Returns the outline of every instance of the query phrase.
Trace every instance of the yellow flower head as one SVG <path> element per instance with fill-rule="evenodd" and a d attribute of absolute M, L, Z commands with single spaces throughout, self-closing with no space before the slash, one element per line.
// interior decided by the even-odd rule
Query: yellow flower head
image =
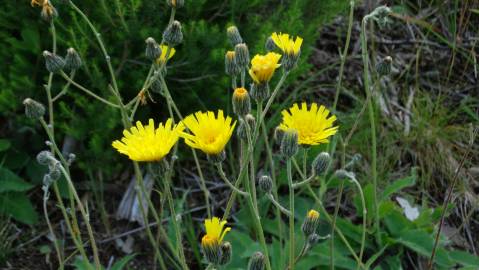
<path fill-rule="evenodd" d="M 161 52 L 160 58 L 159 56 L 156 61 L 158 65 L 162 63 L 165 62 L 166 56 L 167 51 L 169 46 L 161 44 L 160 46 Z M 172 58 L 176 52 L 175 48 L 171 47 L 171 48 L 169 51 L 168 60 Z"/>
<path fill-rule="evenodd" d="M 226 220 L 221 220 L 217 217 L 214 217 L 210 219 L 205 219 L 204 223 L 206 232 L 202 239 L 202 244 L 205 245 L 217 243 L 221 243 L 223 239 L 227 232 L 228 232 L 232 229 L 229 227 L 225 227 L 225 226 L 227 222 Z"/>
<path fill-rule="evenodd" d="M 271 37 L 278 48 L 280 48 L 283 52 L 284 53 L 290 55 L 298 55 L 300 51 L 300 50 L 303 40 L 301 37 L 296 37 L 296 39 L 290 38 L 289 34 L 278 33 L 274 32 Z"/>
<path fill-rule="evenodd" d="M 307 214 L 307 218 L 311 219 L 315 219 L 314 220 L 319 218 L 320 214 L 315 210 L 309 210 Z"/>
<path fill-rule="evenodd" d="M 165 126 L 161 122 L 158 128 L 155 129 L 155 125 L 153 119 L 149 119 L 149 125 L 144 126 L 138 121 L 135 126 L 123 131 L 124 136 L 121 140 L 117 140 L 112 143 L 112 146 L 119 152 L 128 156 L 131 160 L 138 161 L 158 161 L 168 154 L 171 149 L 179 139 L 180 134 L 184 128 L 183 124 L 173 125 L 172 119 L 167 119 Z"/>
<path fill-rule="evenodd" d="M 289 110 L 282 110 L 283 120 L 279 127 L 281 130 L 296 129 L 298 132 L 298 143 L 304 145 L 316 145 L 329 142 L 328 138 L 336 133 L 338 129 L 338 126 L 333 126 L 334 121 L 336 120 L 336 116 L 332 115 L 328 118 L 330 111 L 323 106 L 318 107 L 317 103 L 312 103 L 309 111 L 307 105 L 304 101 L 299 109 L 298 104 L 294 104 Z"/>
<path fill-rule="evenodd" d="M 183 121 L 184 124 L 188 129 L 190 133 L 182 132 L 181 136 L 185 139 L 185 143 L 191 147 L 201 150 L 207 154 L 214 155 L 220 154 L 223 150 L 228 142 L 233 132 L 236 122 L 232 123 L 232 118 L 228 116 L 225 117 L 222 110 L 219 110 L 216 119 L 214 112 L 210 111 L 206 112 L 197 112 L 186 117 Z"/>
<path fill-rule="evenodd" d="M 278 63 L 282 55 L 272 52 L 270 52 L 265 55 L 258 55 L 260 54 L 255 55 L 251 61 L 251 68 L 249 69 L 249 73 L 254 82 L 258 84 L 267 83 L 271 79 L 274 74 L 274 72 L 280 65 Z"/>

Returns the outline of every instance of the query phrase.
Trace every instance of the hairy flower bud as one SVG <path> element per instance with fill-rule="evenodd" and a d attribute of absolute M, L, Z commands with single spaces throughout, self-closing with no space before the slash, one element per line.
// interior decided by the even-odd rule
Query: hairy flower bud
<path fill-rule="evenodd" d="M 209 161 L 215 164 L 220 163 L 222 163 L 226 158 L 226 154 L 224 150 L 217 154 L 208 154 L 207 157 L 208 161 Z"/>
<path fill-rule="evenodd" d="M 37 119 L 38 119 L 44 116 L 45 112 L 45 107 L 40 103 L 30 98 L 26 98 L 23 102 L 23 103 L 25 107 L 25 113 L 28 118 Z"/>
<path fill-rule="evenodd" d="M 49 165 L 49 176 L 50 176 L 52 180 L 57 180 L 61 177 L 61 173 L 60 166 L 61 166 L 60 162 L 56 160 L 52 160 Z"/>
<path fill-rule="evenodd" d="M 277 47 L 274 42 L 271 36 L 269 36 L 266 41 L 265 44 L 265 48 L 268 52 L 273 51 L 277 49 Z"/>
<path fill-rule="evenodd" d="M 202 239 L 201 245 L 203 250 L 204 255 L 206 259 L 209 263 L 215 264 L 219 264 L 219 263 L 221 259 L 221 251 L 220 244 L 217 239 L 213 239 L 206 235 Z"/>
<path fill-rule="evenodd" d="M 50 72 L 55 73 L 61 71 L 65 66 L 65 62 L 63 58 L 59 56 L 48 51 L 45 51 L 44 50 L 43 55 L 45 59 L 45 63 L 46 69 Z"/>
<path fill-rule="evenodd" d="M 279 144 L 281 144 L 282 139 L 284 134 L 284 130 L 279 127 L 276 127 L 274 131 L 274 140 Z"/>
<path fill-rule="evenodd" d="M 175 46 L 181 43 L 183 39 L 182 27 L 180 22 L 175 20 L 167 27 L 163 34 L 163 41 L 168 44 L 168 46 L 174 47 Z"/>
<path fill-rule="evenodd" d="M 293 157 L 298 151 L 298 132 L 294 129 L 289 129 L 284 132 L 284 134 L 281 143 L 280 149 L 283 156 L 288 159 Z"/>
<path fill-rule="evenodd" d="M 248 48 L 246 44 L 244 43 L 240 43 L 235 46 L 235 52 L 237 65 L 241 68 L 247 68 L 250 61 L 250 57 Z"/>
<path fill-rule="evenodd" d="M 250 98 L 248 92 L 245 88 L 236 88 L 234 91 L 232 99 L 233 110 L 237 115 L 242 116 L 246 115 L 246 114 L 250 113 L 251 109 L 251 105 Z"/>
<path fill-rule="evenodd" d="M 220 247 L 221 253 L 219 264 L 222 265 L 226 265 L 231 261 L 232 257 L 232 245 L 228 242 L 223 242 Z"/>
<path fill-rule="evenodd" d="M 253 254 L 249 261 L 248 266 L 248 270 L 264 270 L 265 266 L 265 257 L 261 252 L 257 252 Z"/>
<path fill-rule="evenodd" d="M 238 44 L 243 43 L 243 41 L 239 31 L 237 27 L 235 26 L 231 26 L 227 28 L 227 36 L 232 46 L 236 46 Z"/>
<path fill-rule="evenodd" d="M 318 228 L 320 213 L 314 210 L 310 210 L 307 214 L 307 215 L 301 227 L 303 232 L 305 236 L 308 236 L 316 232 L 317 226 Z"/>
<path fill-rule="evenodd" d="M 308 250 L 312 248 L 318 243 L 321 238 L 318 234 L 314 233 L 307 237 L 307 248 Z"/>
<path fill-rule="evenodd" d="M 386 56 L 385 58 L 381 59 L 379 63 L 376 66 L 376 70 L 378 74 L 381 78 L 383 76 L 387 76 L 391 73 L 392 65 L 392 60 L 393 60 L 391 56 Z"/>
<path fill-rule="evenodd" d="M 167 0 L 167 3 L 170 7 L 178 9 L 179 8 L 183 7 L 184 5 L 184 0 Z"/>
<path fill-rule="evenodd" d="M 272 178 L 268 175 L 263 175 L 258 179 L 258 183 L 259 189 L 266 193 L 270 193 L 272 190 L 273 185 Z"/>
<path fill-rule="evenodd" d="M 254 83 L 252 84 L 251 85 L 251 95 L 253 99 L 257 102 L 260 102 L 265 100 L 269 98 L 270 94 L 269 84 L 267 83 L 262 83 L 260 84 Z"/>
<path fill-rule="evenodd" d="M 48 22 L 51 22 L 54 18 L 58 17 L 58 13 L 56 9 L 49 1 L 43 3 L 42 8 L 40 15 L 42 19 Z"/>
<path fill-rule="evenodd" d="M 326 172 L 326 170 L 328 167 L 331 161 L 331 157 L 330 157 L 329 153 L 325 152 L 320 152 L 313 161 L 312 164 L 312 170 L 314 174 L 319 176 Z"/>
<path fill-rule="evenodd" d="M 145 54 L 148 59 L 152 61 L 155 61 L 161 56 L 162 52 L 162 51 L 158 43 L 152 37 L 148 37 L 145 41 L 146 43 L 146 47 Z"/>
<path fill-rule="evenodd" d="M 79 54 L 78 53 L 74 48 L 69 48 L 65 57 L 65 67 L 63 67 L 67 70 L 73 71 L 76 70 L 80 68 L 82 64 L 82 61 Z"/>
<path fill-rule="evenodd" d="M 225 71 L 227 75 L 234 76 L 239 74 L 240 73 L 240 69 L 238 65 L 237 66 L 236 55 L 234 51 L 228 51 L 225 55 Z"/>
<path fill-rule="evenodd" d="M 38 163 L 42 165 L 48 165 L 53 157 L 51 153 L 51 152 L 44 150 L 37 154 L 36 158 Z"/>
<path fill-rule="evenodd" d="M 344 180 L 350 179 L 355 176 L 354 175 L 352 172 L 347 171 L 343 169 L 340 169 L 335 172 L 335 176 L 339 179 Z"/>

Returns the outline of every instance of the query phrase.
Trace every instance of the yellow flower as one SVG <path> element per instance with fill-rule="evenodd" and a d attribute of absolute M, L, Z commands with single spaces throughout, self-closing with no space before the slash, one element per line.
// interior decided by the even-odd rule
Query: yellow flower
<path fill-rule="evenodd" d="M 166 56 L 166 54 L 168 50 L 168 46 L 166 45 L 160 44 L 161 53 L 160 57 L 157 58 L 157 64 L 161 64 L 161 63 L 165 62 Z M 169 50 L 168 60 L 172 58 L 176 52 L 175 48 L 171 47 L 170 52 Z"/>
<path fill-rule="evenodd" d="M 319 219 L 320 213 L 315 210 L 309 210 L 307 214 L 307 218 L 312 219 L 314 220 Z"/>
<path fill-rule="evenodd" d="M 298 104 L 294 104 L 289 110 L 282 110 L 283 120 L 279 127 L 281 130 L 296 129 L 298 132 L 298 143 L 304 145 L 316 145 L 329 142 L 328 138 L 336 133 L 338 129 L 338 126 L 333 126 L 334 121 L 336 120 L 336 116 L 332 115 L 328 118 L 330 111 L 321 105 L 318 110 L 318 106 L 316 103 L 312 103 L 309 111 L 307 105 L 304 101 L 299 109 Z"/>
<path fill-rule="evenodd" d="M 210 219 L 205 219 L 204 223 L 206 232 L 202 239 L 202 243 L 206 242 L 206 244 L 209 243 L 215 242 L 221 244 L 223 239 L 227 232 L 228 232 L 232 229 L 229 227 L 225 227 L 225 226 L 227 222 L 226 220 L 221 220 L 217 217 L 214 217 Z"/>
<path fill-rule="evenodd" d="M 278 48 L 280 48 L 283 52 L 284 53 L 290 55 L 298 55 L 300 51 L 300 50 L 303 40 L 301 37 L 296 37 L 296 39 L 290 38 L 289 34 L 278 33 L 274 32 L 271 37 Z"/>
<path fill-rule="evenodd" d="M 138 161 L 158 161 L 168 154 L 172 147 L 175 145 L 179 138 L 180 134 L 184 128 L 183 124 L 173 125 L 172 119 L 168 119 L 164 125 L 160 123 L 158 128 L 155 129 L 155 125 L 153 119 L 149 119 L 149 125 L 143 126 L 139 120 L 136 124 L 136 127 L 131 127 L 130 130 L 124 130 L 123 133 L 124 137 L 120 140 L 113 141 L 112 145 L 117 151 L 128 156 L 131 160 Z"/>
<path fill-rule="evenodd" d="M 207 154 L 214 155 L 220 154 L 229 140 L 233 132 L 236 122 L 232 123 L 231 117 L 225 117 L 222 110 L 219 111 L 216 119 L 214 112 L 209 111 L 207 112 L 197 112 L 186 117 L 183 121 L 184 124 L 188 129 L 190 133 L 182 132 L 181 136 L 185 139 L 185 143 L 191 147 L 201 150 Z"/>
<path fill-rule="evenodd" d="M 278 63 L 282 55 L 272 52 L 270 52 L 265 55 L 258 55 L 260 54 L 255 55 L 251 61 L 251 68 L 249 69 L 249 73 L 254 82 L 258 84 L 267 83 L 271 79 L 274 74 L 274 72 L 280 65 Z"/>

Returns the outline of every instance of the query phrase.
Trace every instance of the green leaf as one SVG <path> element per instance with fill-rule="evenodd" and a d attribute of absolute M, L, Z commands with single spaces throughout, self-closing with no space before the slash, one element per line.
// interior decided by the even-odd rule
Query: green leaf
<path fill-rule="evenodd" d="M 10 149 L 11 143 L 9 140 L 5 139 L 0 139 L 0 152 L 7 150 L 9 147 Z"/>
<path fill-rule="evenodd" d="M 13 191 L 26 191 L 32 188 L 34 186 L 33 185 L 25 181 L 7 168 L 0 168 L 0 193 L 2 192 Z"/>
<path fill-rule="evenodd" d="M 35 225 L 38 221 L 38 215 L 30 201 L 28 197 L 24 193 L 14 192 L 0 194 L 0 213 L 6 214 L 21 222 L 30 225 Z"/>
<path fill-rule="evenodd" d="M 464 251 L 454 250 L 449 252 L 449 255 L 452 260 L 464 266 L 470 267 L 474 267 L 475 269 L 479 269 L 479 257 L 473 255 Z"/>
<path fill-rule="evenodd" d="M 113 270 L 123 270 L 123 269 L 127 264 L 130 261 L 136 256 L 136 254 L 132 254 L 124 257 L 120 260 L 115 263 L 110 269 Z"/>
<path fill-rule="evenodd" d="M 408 231 L 414 228 L 413 223 L 406 218 L 403 213 L 396 209 L 393 209 L 392 211 L 383 218 L 383 221 L 386 225 L 390 234 L 391 235 L 397 237 L 401 235 L 404 231 Z"/>
<path fill-rule="evenodd" d="M 412 175 L 395 181 L 391 184 L 386 187 L 382 194 L 382 199 L 380 200 L 386 200 L 393 194 L 398 192 L 403 189 L 407 187 L 414 186 L 416 182 L 416 177 L 415 170 L 413 170 Z"/>

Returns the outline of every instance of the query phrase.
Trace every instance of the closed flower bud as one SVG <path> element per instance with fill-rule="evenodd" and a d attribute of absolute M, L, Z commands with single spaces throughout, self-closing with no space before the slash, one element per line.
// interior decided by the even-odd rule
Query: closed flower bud
<path fill-rule="evenodd" d="M 179 8 L 183 7 L 184 5 L 184 0 L 167 0 L 167 3 L 170 7 L 178 9 Z"/>
<path fill-rule="evenodd" d="M 250 57 L 248 48 L 246 44 L 244 43 L 240 43 L 235 46 L 235 52 L 237 65 L 241 68 L 246 68 L 248 65 L 250 61 Z"/>
<path fill-rule="evenodd" d="M 266 41 L 265 44 L 265 48 L 268 52 L 276 50 L 277 47 L 274 42 L 271 36 L 269 36 Z"/>
<path fill-rule="evenodd" d="M 293 157 L 298 151 L 298 132 L 293 129 L 289 129 L 285 131 L 282 139 L 280 148 L 282 155 L 288 159 Z"/>
<path fill-rule="evenodd" d="M 320 213 L 314 210 L 310 210 L 307 214 L 307 215 L 301 227 L 304 234 L 304 235 L 308 236 L 316 232 L 317 226 L 318 228 Z"/>
<path fill-rule="evenodd" d="M 74 48 L 69 48 L 65 57 L 65 67 L 63 67 L 67 70 L 74 71 L 80 68 L 82 64 L 82 61 L 79 54 L 78 53 Z"/>
<path fill-rule="evenodd" d="M 208 154 L 207 157 L 208 161 L 209 161 L 215 164 L 220 163 L 222 163 L 226 158 L 226 154 L 224 150 L 217 154 Z"/>
<path fill-rule="evenodd" d="M 270 193 L 272 190 L 273 185 L 272 178 L 268 175 L 263 175 L 259 177 L 258 183 L 259 189 L 266 193 Z"/>
<path fill-rule="evenodd" d="M 260 102 L 265 100 L 269 98 L 270 94 L 269 84 L 267 83 L 262 83 L 260 84 L 254 83 L 252 84 L 251 85 L 251 95 L 253 99 L 257 102 Z"/>
<path fill-rule="evenodd" d="M 313 161 L 312 164 L 312 169 L 314 174 L 320 176 L 318 175 L 322 175 L 325 172 L 329 165 L 331 161 L 330 155 L 326 152 L 320 152 Z"/>
<path fill-rule="evenodd" d="M 235 26 L 231 26 L 227 28 L 227 36 L 232 46 L 236 46 L 238 44 L 243 43 L 243 41 L 239 31 L 237 27 Z"/>
<path fill-rule="evenodd" d="M 219 264 L 222 265 L 226 265 L 231 261 L 232 255 L 232 245 L 228 242 L 223 242 L 220 247 L 221 253 L 220 261 Z"/>
<path fill-rule="evenodd" d="M 250 98 L 248 92 L 245 88 L 236 88 L 234 91 L 232 99 L 233 109 L 234 113 L 235 113 L 240 116 L 243 116 L 251 112 L 251 105 Z"/>
<path fill-rule="evenodd" d="M 284 134 L 284 129 L 283 131 L 280 127 L 276 127 L 274 131 L 274 139 L 277 143 L 281 144 L 282 139 Z"/>
<path fill-rule="evenodd" d="M 386 58 L 381 59 L 381 60 L 376 66 L 376 70 L 378 74 L 381 78 L 383 76 L 387 76 L 391 73 L 392 65 L 392 57 L 388 56 L 384 57 Z"/>
<path fill-rule="evenodd" d="M 148 37 L 145 42 L 146 42 L 146 47 L 145 54 L 148 59 L 152 61 L 155 61 L 161 56 L 162 52 L 162 51 L 158 43 L 152 37 Z"/>
<path fill-rule="evenodd" d="M 59 56 L 48 51 L 44 51 L 43 54 L 43 55 L 45 59 L 45 63 L 46 69 L 50 72 L 55 73 L 60 71 L 64 68 L 65 64 L 65 62 L 63 58 Z"/>
<path fill-rule="evenodd" d="M 353 173 L 342 169 L 340 169 L 335 172 L 335 176 L 339 179 L 344 180 L 350 179 L 355 176 L 354 175 Z"/>
<path fill-rule="evenodd" d="M 37 119 L 38 119 L 44 116 L 45 112 L 45 107 L 40 103 L 32 99 L 28 98 L 26 98 L 23 102 L 23 103 L 25 107 L 25 113 L 28 118 Z"/>
<path fill-rule="evenodd" d="M 183 39 L 182 27 L 180 22 L 175 20 L 167 27 L 163 34 L 163 41 L 168 44 L 168 46 L 174 47 L 175 46 L 181 43 Z"/>
<path fill-rule="evenodd" d="M 225 55 L 225 71 L 227 75 L 234 76 L 239 74 L 240 73 L 240 69 L 236 61 L 236 55 L 234 51 L 228 51 Z"/>
<path fill-rule="evenodd" d="M 260 252 L 255 252 L 250 259 L 248 266 L 248 270 L 264 270 L 265 266 L 265 256 Z"/>
<path fill-rule="evenodd" d="M 221 260 L 221 249 L 220 244 L 217 239 L 212 238 L 207 235 L 205 235 L 202 239 L 201 244 L 203 251 L 205 257 L 208 262 L 215 265 L 219 264 Z"/>
<path fill-rule="evenodd" d="M 42 165 L 48 165 L 53 157 L 51 153 L 51 152 L 44 150 L 37 154 L 36 158 L 38 163 Z"/>

